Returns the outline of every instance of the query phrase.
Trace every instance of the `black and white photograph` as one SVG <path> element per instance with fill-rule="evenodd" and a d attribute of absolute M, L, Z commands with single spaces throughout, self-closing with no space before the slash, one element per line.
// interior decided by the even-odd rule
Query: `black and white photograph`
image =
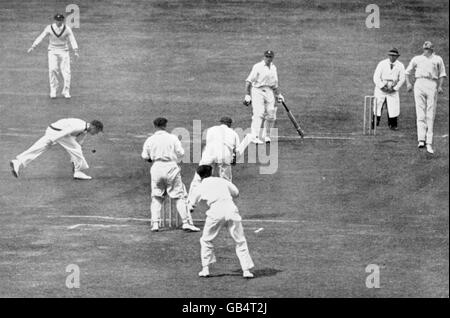
<path fill-rule="evenodd" d="M 449 2 L 445 0 L 55 0 L 0 0 L 0 298 L 160 298 L 176 300 L 167 312 L 211 315 L 248 313 L 271 317 L 276 315 L 270 299 L 365 298 L 449 298 Z"/>

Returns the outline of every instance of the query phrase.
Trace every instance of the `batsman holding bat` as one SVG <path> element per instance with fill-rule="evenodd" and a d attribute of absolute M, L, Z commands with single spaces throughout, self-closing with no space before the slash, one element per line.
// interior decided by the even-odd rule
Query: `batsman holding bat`
<path fill-rule="evenodd" d="M 181 170 L 178 163 L 184 155 L 184 150 L 179 139 L 175 135 L 171 134 L 166 131 L 167 123 L 168 122 L 166 118 L 159 117 L 154 120 L 154 125 L 157 131 L 145 141 L 141 155 L 144 160 L 153 163 L 150 170 L 151 178 L 151 203 L 150 208 L 151 212 L 152 232 L 158 232 L 161 219 L 161 212 L 165 195 L 167 195 L 175 202 L 176 208 L 183 222 L 182 229 L 186 231 L 196 232 L 201 230 L 192 224 L 192 218 L 186 206 L 185 197 L 186 191 L 181 176 Z"/>
<path fill-rule="evenodd" d="M 217 171 L 218 176 L 232 182 L 232 171 L 231 166 L 236 163 L 236 155 L 241 155 L 236 153 L 236 150 L 240 143 L 238 134 L 231 128 L 232 120 L 230 117 L 225 116 L 220 119 L 220 124 L 207 129 L 206 142 L 199 165 L 208 165 L 213 166 L 213 170 L 219 170 Z M 188 198 L 190 199 L 201 181 L 200 176 L 196 173 L 191 183 Z"/>
<path fill-rule="evenodd" d="M 254 65 L 249 75 L 246 80 L 246 93 L 244 101 L 245 106 L 252 104 L 253 112 L 251 128 L 252 138 L 252 142 L 256 144 L 262 144 L 263 140 L 267 143 L 271 141 L 270 136 L 270 129 L 274 127 L 276 118 L 277 107 L 275 105 L 275 99 L 279 102 L 284 102 L 284 98 L 278 90 L 278 78 L 276 66 L 272 62 L 274 58 L 274 52 L 269 50 L 264 53 L 264 57 L 262 61 Z M 262 124 L 263 128 L 262 135 L 260 132 Z"/>

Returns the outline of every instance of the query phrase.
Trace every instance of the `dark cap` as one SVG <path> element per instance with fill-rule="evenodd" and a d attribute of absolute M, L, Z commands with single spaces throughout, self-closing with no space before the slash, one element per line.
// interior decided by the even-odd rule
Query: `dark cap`
<path fill-rule="evenodd" d="M 54 20 L 59 21 L 64 21 L 65 18 L 64 15 L 58 13 L 54 16 Z"/>
<path fill-rule="evenodd" d="M 162 117 L 160 117 L 156 118 L 153 122 L 154 126 L 158 128 L 165 128 L 167 125 L 168 120 L 167 119 Z"/>
<path fill-rule="evenodd" d="M 101 121 L 97 120 L 93 120 L 89 123 L 93 126 L 96 127 L 99 132 L 103 132 L 103 123 Z"/>
<path fill-rule="evenodd" d="M 231 126 L 232 122 L 232 119 L 229 117 L 225 116 L 221 118 L 219 122 L 225 124 L 229 126 Z"/>
<path fill-rule="evenodd" d="M 427 49 L 432 50 L 434 49 L 434 47 L 432 43 L 433 42 L 427 41 L 425 41 L 423 45 L 423 49 Z"/>
<path fill-rule="evenodd" d="M 197 174 L 203 179 L 211 176 L 212 174 L 212 166 L 208 165 L 200 165 L 197 169 Z"/>
<path fill-rule="evenodd" d="M 393 56 L 400 56 L 400 55 L 397 48 L 392 48 L 388 53 L 388 55 Z"/>
<path fill-rule="evenodd" d="M 268 57 L 272 57 L 273 59 L 274 55 L 274 52 L 270 50 L 268 50 L 264 52 L 264 56 Z"/>

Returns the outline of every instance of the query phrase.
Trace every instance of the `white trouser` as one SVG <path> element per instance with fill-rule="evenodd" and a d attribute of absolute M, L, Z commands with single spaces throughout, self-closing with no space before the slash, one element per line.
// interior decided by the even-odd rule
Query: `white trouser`
<path fill-rule="evenodd" d="M 69 51 L 61 50 L 49 50 L 48 53 L 49 78 L 50 86 L 50 94 L 56 94 L 58 87 L 58 74 L 60 71 L 63 81 L 63 93 L 65 92 L 69 93 L 70 89 L 71 76 L 70 63 L 70 56 Z"/>
<path fill-rule="evenodd" d="M 204 226 L 202 237 L 200 238 L 201 250 L 201 260 L 202 266 L 207 266 L 216 262 L 212 241 L 214 240 L 222 228 L 226 227 L 235 244 L 235 248 L 242 270 L 248 270 L 254 267 L 254 264 L 249 252 L 247 242 L 245 237 L 240 215 L 238 214 L 237 209 L 232 207 L 232 204 L 227 212 L 219 213 L 220 216 L 210 216 L 209 214 L 216 214 L 218 213 L 211 211 L 216 208 L 211 209 L 207 212 L 207 217 Z"/>
<path fill-rule="evenodd" d="M 152 223 L 161 221 L 161 213 L 164 197 L 166 194 L 174 201 L 179 215 L 183 223 L 189 222 L 191 223 L 192 219 L 187 207 L 186 197 L 187 197 L 186 189 L 181 178 L 181 170 L 176 162 L 171 162 L 155 161 L 150 169 L 151 179 L 151 203 L 150 207 Z"/>
<path fill-rule="evenodd" d="M 436 110 L 437 104 L 437 81 L 422 78 L 418 78 L 414 85 L 414 95 L 416 107 L 417 127 L 417 137 L 419 141 L 424 141 L 428 144 L 432 144 L 433 140 L 433 129 Z"/>
<path fill-rule="evenodd" d="M 71 161 L 74 165 L 74 170 L 78 171 L 90 168 L 89 167 L 83 155 L 81 145 L 77 141 L 75 137 L 70 135 L 62 137 L 55 142 L 59 144 L 70 154 Z M 53 130 L 52 128 L 48 127 L 46 131 L 44 136 L 37 141 L 28 149 L 16 157 L 21 165 L 26 166 L 44 152 L 49 149 L 47 145 L 49 141 L 58 131 Z"/>
<path fill-rule="evenodd" d="M 274 127 L 275 122 L 276 118 L 277 107 L 275 105 L 275 97 L 272 88 L 267 87 L 257 88 L 253 87 L 251 91 L 252 105 L 253 112 L 251 128 L 252 134 L 259 137 L 262 123 L 264 122 L 264 128 L 261 137 L 270 136 L 270 129 Z"/>

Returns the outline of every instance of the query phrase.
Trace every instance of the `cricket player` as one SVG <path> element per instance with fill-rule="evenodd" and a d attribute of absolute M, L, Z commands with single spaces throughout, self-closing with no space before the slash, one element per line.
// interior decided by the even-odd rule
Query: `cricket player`
<path fill-rule="evenodd" d="M 427 153 L 435 154 L 432 146 L 433 140 L 433 128 L 437 104 L 437 95 L 443 93 L 443 83 L 446 76 L 445 66 L 442 58 L 434 53 L 434 49 L 433 45 L 429 40 L 423 43 L 423 54 L 415 57 L 411 60 L 406 70 L 406 76 L 407 90 L 411 91 L 413 87 L 410 78 L 414 70 L 415 83 L 414 84 L 414 95 L 416 108 L 417 126 L 418 148 L 422 148 L 426 147 Z"/>
<path fill-rule="evenodd" d="M 207 130 L 206 143 L 199 165 L 210 165 L 214 168 L 218 168 L 218 175 L 223 178 L 231 182 L 232 180 L 232 172 L 231 165 L 234 165 L 236 161 L 236 150 L 240 142 L 238 134 L 231 128 L 232 122 L 232 118 L 224 116 L 220 120 L 220 125 L 213 126 Z M 201 181 L 200 176 L 196 173 L 191 183 L 189 191 L 189 198 L 191 198 L 192 194 Z"/>
<path fill-rule="evenodd" d="M 202 165 L 196 170 L 201 179 L 201 183 L 196 190 L 193 202 L 194 206 L 199 202 L 204 200 L 209 208 L 206 212 L 206 219 L 202 236 L 200 239 L 201 249 L 201 255 L 202 271 L 198 273 L 200 277 L 209 277 L 209 265 L 216 262 L 212 241 L 214 240 L 222 228 L 226 227 L 236 244 L 236 253 L 239 259 L 241 267 L 243 271 L 243 277 L 248 278 L 252 278 L 255 276 L 249 270 L 255 266 L 250 255 L 241 220 L 238 209 L 232 199 L 240 194 L 236 186 L 226 179 L 217 177 L 212 177 L 212 167 L 208 165 Z"/>
<path fill-rule="evenodd" d="M 48 57 L 49 76 L 50 86 L 50 98 L 56 98 L 56 92 L 59 86 L 58 79 L 58 73 L 62 74 L 63 84 L 63 88 L 61 94 L 66 98 L 71 98 L 70 92 L 71 74 L 69 48 L 68 43 L 69 41 L 76 57 L 79 58 L 78 46 L 73 33 L 70 27 L 64 24 L 65 17 L 61 14 L 56 14 L 54 17 L 55 23 L 48 25 L 40 35 L 36 39 L 32 45 L 28 50 L 28 53 L 32 52 L 46 36 L 49 36 Z"/>
<path fill-rule="evenodd" d="M 383 107 L 387 107 L 388 125 L 390 129 L 395 131 L 398 130 L 398 117 L 400 113 L 400 105 L 399 90 L 405 81 L 405 69 L 403 64 L 398 59 L 400 55 L 397 48 L 392 48 L 388 53 L 388 58 L 381 61 L 377 66 L 373 76 L 373 80 L 375 85 L 374 94 L 376 98 L 376 109 L 374 109 L 374 114 L 377 118 L 376 125 L 379 126 Z M 374 127 L 374 120 L 372 120 L 372 130 Z"/>
<path fill-rule="evenodd" d="M 270 129 L 274 127 L 276 118 L 277 108 L 275 105 L 275 99 L 279 102 L 284 101 L 284 97 L 279 93 L 277 69 L 273 63 L 274 55 L 273 51 L 268 50 L 264 52 L 264 57 L 262 61 L 254 65 L 248 77 L 247 77 L 245 86 L 246 94 L 244 100 L 244 104 L 248 106 L 251 102 L 253 111 L 251 129 L 253 139 L 252 142 L 258 144 L 263 144 L 262 138 L 266 143 L 270 142 Z M 261 124 L 264 127 L 260 138 Z"/>
<path fill-rule="evenodd" d="M 167 118 L 156 118 L 153 123 L 157 131 L 145 141 L 142 152 L 141 157 L 145 160 L 153 163 L 150 170 L 151 178 L 151 220 L 152 224 L 151 231 L 155 232 L 159 231 L 159 226 L 161 219 L 161 211 L 166 193 L 175 201 L 177 210 L 182 220 L 182 229 L 186 231 L 197 232 L 201 230 L 192 224 L 192 219 L 185 200 L 186 194 L 186 190 L 181 178 L 181 170 L 178 163 L 184 155 L 184 150 L 179 139 L 175 135 L 171 134 L 166 131 L 167 123 Z"/>
<path fill-rule="evenodd" d="M 93 178 L 80 171 L 90 168 L 89 167 L 83 155 L 81 146 L 87 134 L 95 135 L 103 131 L 103 123 L 95 119 L 89 123 L 83 120 L 75 118 L 65 118 L 57 121 L 49 125 L 46 130 L 44 136 L 37 141 L 27 150 L 20 154 L 13 160 L 10 163 L 13 175 L 17 178 L 21 167 L 26 167 L 32 161 L 54 145 L 59 144 L 69 153 L 73 167 L 73 178 L 81 180 L 89 180 Z"/>

